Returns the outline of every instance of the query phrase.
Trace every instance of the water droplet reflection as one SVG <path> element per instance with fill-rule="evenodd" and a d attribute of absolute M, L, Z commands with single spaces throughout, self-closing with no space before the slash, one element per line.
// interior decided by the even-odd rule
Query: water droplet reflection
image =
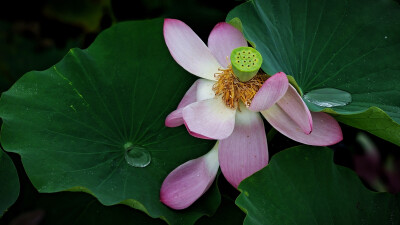
<path fill-rule="evenodd" d="M 125 159 L 128 164 L 134 167 L 138 167 L 141 168 L 145 167 L 149 165 L 151 161 L 151 156 L 149 152 L 143 147 L 134 145 L 130 142 L 129 142 L 124 145 L 125 151 Z"/>

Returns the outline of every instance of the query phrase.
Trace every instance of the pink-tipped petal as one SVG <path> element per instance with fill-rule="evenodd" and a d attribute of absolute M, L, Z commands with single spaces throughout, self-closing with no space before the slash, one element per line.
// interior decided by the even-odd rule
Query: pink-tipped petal
<path fill-rule="evenodd" d="M 163 29 L 165 42 L 171 54 L 177 63 L 189 72 L 200 77 L 211 80 L 215 80 L 214 74 L 217 72 L 220 66 L 218 62 L 206 45 L 204 43 L 191 28 L 181 21 L 174 19 L 164 19 L 164 27 Z"/>
<path fill-rule="evenodd" d="M 176 127 L 180 126 L 185 123 L 184 122 L 183 118 L 182 113 L 183 108 L 178 108 L 178 109 L 172 112 L 166 117 L 165 124 L 166 127 Z"/>
<path fill-rule="evenodd" d="M 177 108 L 182 108 L 192 103 L 197 101 L 197 92 L 199 84 L 200 83 L 206 80 L 202 79 L 197 79 L 193 84 L 188 90 L 185 94 L 181 101 L 180 102 Z"/>
<path fill-rule="evenodd" d="M 244 46 L 248 46 L 246 41 L 242 33 L 230 24 L 224 22 L 220 22 L 214 27 L 209 36 L 208 41 L 208 46 L 211 51 L 218 61 L 220 65 L 226 69 L 230 61 L 229 57 L 233 49 Z"/>
<path fill-rule="evenodd" d="M 194 102 L 196 102 L 197 96 L 197 89 L 198 85 L 203 79 L 199 79 L 194 82 L 194 83 L 185 94 L 181 101 L 180 102 L 176 110 L 170 113 L 167 117 L 165 121 L 165 126 L 170 127 L 176 127 L 181 125 L 184 124 L 183 118 L 182 115 L 182 111 L 184 107 Z"/>
<path fill-rule="evenodd" d="M 219 160 L 221 169 L 226 179 L 236 188 L 242 180 L 246 178 L 264 167 L 268 164 L 268 154 L 267 141 L 263 122 L 259 114 L 248 110 L 244 107 L 241 107 L 241 112 L 236 112 L 236 117 L 235 128 L 232 134 L 227 138 L 220 141 L 219 150 Z"/>
<path fill-rule="evenodd" d="M 305 134 L 310 134 L 313 130 L 313 122 L 310 111 L 304 102 L 301 97 L 293 86 L 289 84 L 289 86 L 286 93 L 285 94 L 277 103 L 284 112 L 302 129 Z"/>
<path fill-rule="evenodd" d="M 212 87 L 215 82 L 204 79 L 199 79 L 194 82 L 194 83 L 189 89 L 184 96 L 178 106 L 176 110 L 170 113 L 167 117 L 165 121 L 165 125 L 168 127 L 176 127 L 181 125 L 184 124 L 182 113 L 183 108 L 192 103 L 203 100 L 207 99 L 212 98 L 216 95 L 215 94 L 212 90 Z"/>
<path fill-rule="evenodd" d="M 160 201 L 171 208 L 179 210 L 189 207 L 192 204 L 207 191 L 213 182 L 217 173 L 219 165 L 218 162 L 218 142 L 210 152 L 203 156 L 193 160 L 191 160 L 181 165 L 172 171 L 163 182 L 160 192 Z"/>
<path fill-rule="evenodd" d="M 191 132 L 207 138 L 212 139 L 220 140 L 228 137 L 232 132 L 234 128 L 235 120 L 235 114 L 236 110 L 229 108 L 223 103 L 221 98 L 213 98 L 193 103 L 185 107 L 182 112 L 184 122 L 188 130 Z"/>
<path fill-rule="evenodd" d="M 281 109 L 279 105 L 275 104 L 267 110 L 261 112 L 262 114 L 271 125 L 281 133 L 290 138 L 298 142 L 309 145 L 321 146 L 325 146 L 332 145 L 337 143 L 343 139 L 342 131 L 338 123 L 334 118 L 329 115 L 325 113 L 319 112 L 313 112 L 311 113 L 313 120 L 313 131 L 309 135 L 305 134 L 295 122 L 290 118 L 286 112 Z"/>
<path fill-rule="evenodd" d="M 258 112 L 268 109 L 270 107 L 283 97 L 287 91 L 289 84 L 286 74 L 282 72 L 280 72 L 267 79 L 265 82 L 257 93 L 254 97 L 249 108 L 250 110 Z"/>
<path fill-rule="evenodd" d="M 191 131 L 187 126 L 186 123 L 184 123 L 187 129 L 188 133 L 194 137 L 208 140 L 213 140 L 213 139 L 199 134 Z"/>

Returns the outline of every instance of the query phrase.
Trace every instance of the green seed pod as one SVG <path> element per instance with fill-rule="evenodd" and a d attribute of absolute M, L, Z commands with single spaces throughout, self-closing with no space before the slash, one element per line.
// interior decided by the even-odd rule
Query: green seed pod
<path fill-rule="evenodd" d="M 236 76 L 240 81 L 245 82 L 253 78 L 261 67 L 262 61 L 262 57 L 260 53 L 255 49 L 250 47 L 240 47 L 233 50 L 230 56 L 233 71 Z"/>

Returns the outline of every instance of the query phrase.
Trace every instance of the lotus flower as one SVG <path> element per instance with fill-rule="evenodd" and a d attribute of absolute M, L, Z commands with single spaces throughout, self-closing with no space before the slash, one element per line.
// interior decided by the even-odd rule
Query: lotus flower
<path fill-rule="evenodd" d="M 169 127 L 176 127 L 184 124 L 191 135 L 199 138 L 219 140 L 212 150 L 204 156 L 187 162 L 178 167 L 167 176 L 161 187 L 160 198 L 163 203 L 174 209 L 183 209 L 189 206 L 199 198 L 210 186 L 215 178 L 219 165 L 226 179 L 236 188 L 241 181 L 264 167 L 268 164 L 268 153 L 266 136 L 263 122 L 259 112 L 277 130 L 291 139 L 306 144 L 324 146 L 334 144 L 342 140 L 342 132 L 337 122 L 330 116 L 324 113 L 311 113 L 294 87 L 290 85 L 286 76 L 283 72 L 270 76 L 261 71 L 257 73 L 248 81 L 242 81 L 233 70 L 232 66 L 234 62 L 227 60 L 234 50 L 243 47 L 247 47 L 247 42 L 241 32 L 229 24 L 222 22 L 216 25 L 208 37 L 208 48 L 191 28 L 181 21 L 173 19 L 164 19 L 164 38 L 170 53 L 177 63 L 190 73 L 200 77 L 186 93 L 176 109 L 166 119 L 165 124 Z"/>

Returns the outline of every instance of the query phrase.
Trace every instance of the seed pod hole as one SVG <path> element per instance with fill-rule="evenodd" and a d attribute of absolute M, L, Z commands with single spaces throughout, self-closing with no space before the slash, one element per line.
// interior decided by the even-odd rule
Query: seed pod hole
<path fill-rule="evenodd" d="M 230 57 L 231 57 L 231 62 L 233 71 L 236 76 L 242 81 L 246 81 L 252 78 L 257 73 L 261 66 L 262 62 L 262 57 L 260 53 L 256 50 L 254 48 L 248 47 L 240 47 L 233 50 Z M 247 77 L 245 78 L 241 78 L 239 77 Z"/>

